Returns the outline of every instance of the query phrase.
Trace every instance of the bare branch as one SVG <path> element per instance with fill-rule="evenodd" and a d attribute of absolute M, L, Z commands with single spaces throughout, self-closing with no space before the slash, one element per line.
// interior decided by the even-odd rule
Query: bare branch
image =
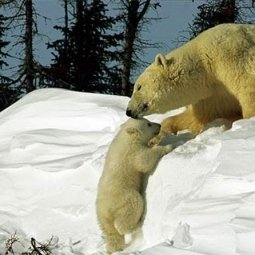
<path fill-rule="evenodd" d="M 144 16 L 148 9 L 150 5 L 150 0 L 147 0 L 144 4 L 144 5 L 142 10 L 138 16 L 138 22 L 140 22 Z"/>
<path fill-rule="evenodd" d="M 7 28 L 12 24 L 15 19 L 16 18 L 22 16 L 24 16 L 24 14 L 21 14 L 22 11 L 25 5 L 25 0 L 22 0 L 22 1 L 17 11 L 12 17 L 8 17 L 8 19 L 11 21 L 7 24 Z M 13 2 L 15 1 L 10 1 Z"/>

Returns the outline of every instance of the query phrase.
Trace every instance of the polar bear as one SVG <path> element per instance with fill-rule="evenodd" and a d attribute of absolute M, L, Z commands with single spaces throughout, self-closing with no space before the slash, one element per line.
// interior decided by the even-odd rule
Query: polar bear
<path fill-rule="evenodd" d="M 104 235 L 107 247 L 107 251 L 110 253 L 121 250 L 125 247 L 125 240 L 124 235 L 132 232 L 138 226 L 144 211 L 144 200 L 142 195 L 143 191 L 143 182 L 146 174 L 153 172 L 162 156 L 172 151 L 172 145 L 148 147 L 148 142 L 160 132 L 160 124 L 154 123 L 144 119 L 135 120 L 130 118 L 121 127 L 119 132 L 110 145 L 106 158 L 103 172 L 99 182 L 97 195 L 96 206 L 98 221 Z"/>
<path fill-rule="evenodd" d="M 176 116 L 166 119 L 162 124 L 162 131 L 171 133 L 175 133 L 181 130 L 188 129 L 195 135 L 202 131 L 212 121 L 220 118 L 232 122 L 241 118 L 247 118 L 255 116 L 255 25 L 233 24 L 221 24 L 202 33 L 182 46 L 174 50 L 165 56 L 159 54 L 155 57 L 155 61 L 140 75 L 135 84 L 132 96 L 127 108 L 126 114 L 131 117 L 138 118 L 154 113 L 163 113 L 180 107 L 187 106 L 187 110 Z"/>

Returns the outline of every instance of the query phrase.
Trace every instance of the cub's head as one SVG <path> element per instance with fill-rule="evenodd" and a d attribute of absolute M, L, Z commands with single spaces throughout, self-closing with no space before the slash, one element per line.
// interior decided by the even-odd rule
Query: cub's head
<path fill-rule="evenodd" d="M 171 60 L 167 60 L 163 55 L 160 54 L 156 56 L 154 63 L 149 66 L 140 76 L 137 80 L 134 87 L 133 93 L 128 105 L 126 112 L 127 116 L 134 118 L 138 118 L 154 113 L 163 113 L 169 110 L 168 103 L 169 99 L 167 90 L 169 86 L 168 67 L 171 63 L 170 64 Z"/>
<path fill-rule="evenodd" d="M 134 138 L 137 142 L 146 144 L 154 137 L 159 134 L 160 128 L 160 124 L 152 122 L 151 122 L 148 120 L 143 118 L 139 119 L 135 119 L 131 118 L 129 120 L 122 125 L 122 130 L 123 130 L 129 135 L 131 140 Z"/>

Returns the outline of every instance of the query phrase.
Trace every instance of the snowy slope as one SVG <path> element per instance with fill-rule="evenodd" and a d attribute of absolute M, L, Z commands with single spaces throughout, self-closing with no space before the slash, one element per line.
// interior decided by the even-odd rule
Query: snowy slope
<path fill-rule="evenodd" d="M 96 187 L 103 167 L 105 153 L 120 124 L 126 120 L 125 109 L 129 98 L 81 93 L 57 89 L 43 89 L 31 93 L 1 113 L 0 120 L 0 254 L 5 254 L 5 242 L 15 231 L 20 241 L 14 246 L 18 255 L 29 246 L 29 239 L 33 237 L 43 242 L 54 236 L 52 246 L 54 254 L 104 254 L 104 244 L 96 221 L 95 208 Z M 153 176 L 150 177 L 147 189 L 147 212 L 143 228 L 123 253 L 128 255 L 132 250 L 142 255 L 162 254 L 187 255 L 199 254 L 222 255 L 255 255 L 255 119 L 237 121 L 231 130 L 223 132 L 224 127 L 212 128 L 188 142 L 189 134 L 181 134 L 176 137 L 170 137 L 173 143 L 179 145 L 174 151 L 163 158 Z M 151 120 L 160 121 L 164 116 L 150 116 Z"/>

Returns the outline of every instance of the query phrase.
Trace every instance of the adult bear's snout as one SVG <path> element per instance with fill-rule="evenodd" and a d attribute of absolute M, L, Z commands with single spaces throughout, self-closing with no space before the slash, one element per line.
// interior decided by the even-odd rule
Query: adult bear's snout
<path fill-rule="evenodd" d="M 128 117 L 132 117 L 132 111 L 128 108 L 127 107 L 126 114 Z"/>
<path fill-rule="evenodd" d="M 133 112 L 135 111 L 130 110 L 132 109 L 127 108 L 126 113 L 127 116 L 132 118 L 135 119 L 139 119 L 139 116 L 138 115 Z"/>
<path fill-rule="evenodd" d="M 128 107 L 127 106 L 126 115 L 129 117 L 136 119 L 142 118 L 144 114 L 144 113 L 148 108 L 148 104 L 146 103 L 140 103 L 137 108 L 136 110 L 132 110 Z"/>

